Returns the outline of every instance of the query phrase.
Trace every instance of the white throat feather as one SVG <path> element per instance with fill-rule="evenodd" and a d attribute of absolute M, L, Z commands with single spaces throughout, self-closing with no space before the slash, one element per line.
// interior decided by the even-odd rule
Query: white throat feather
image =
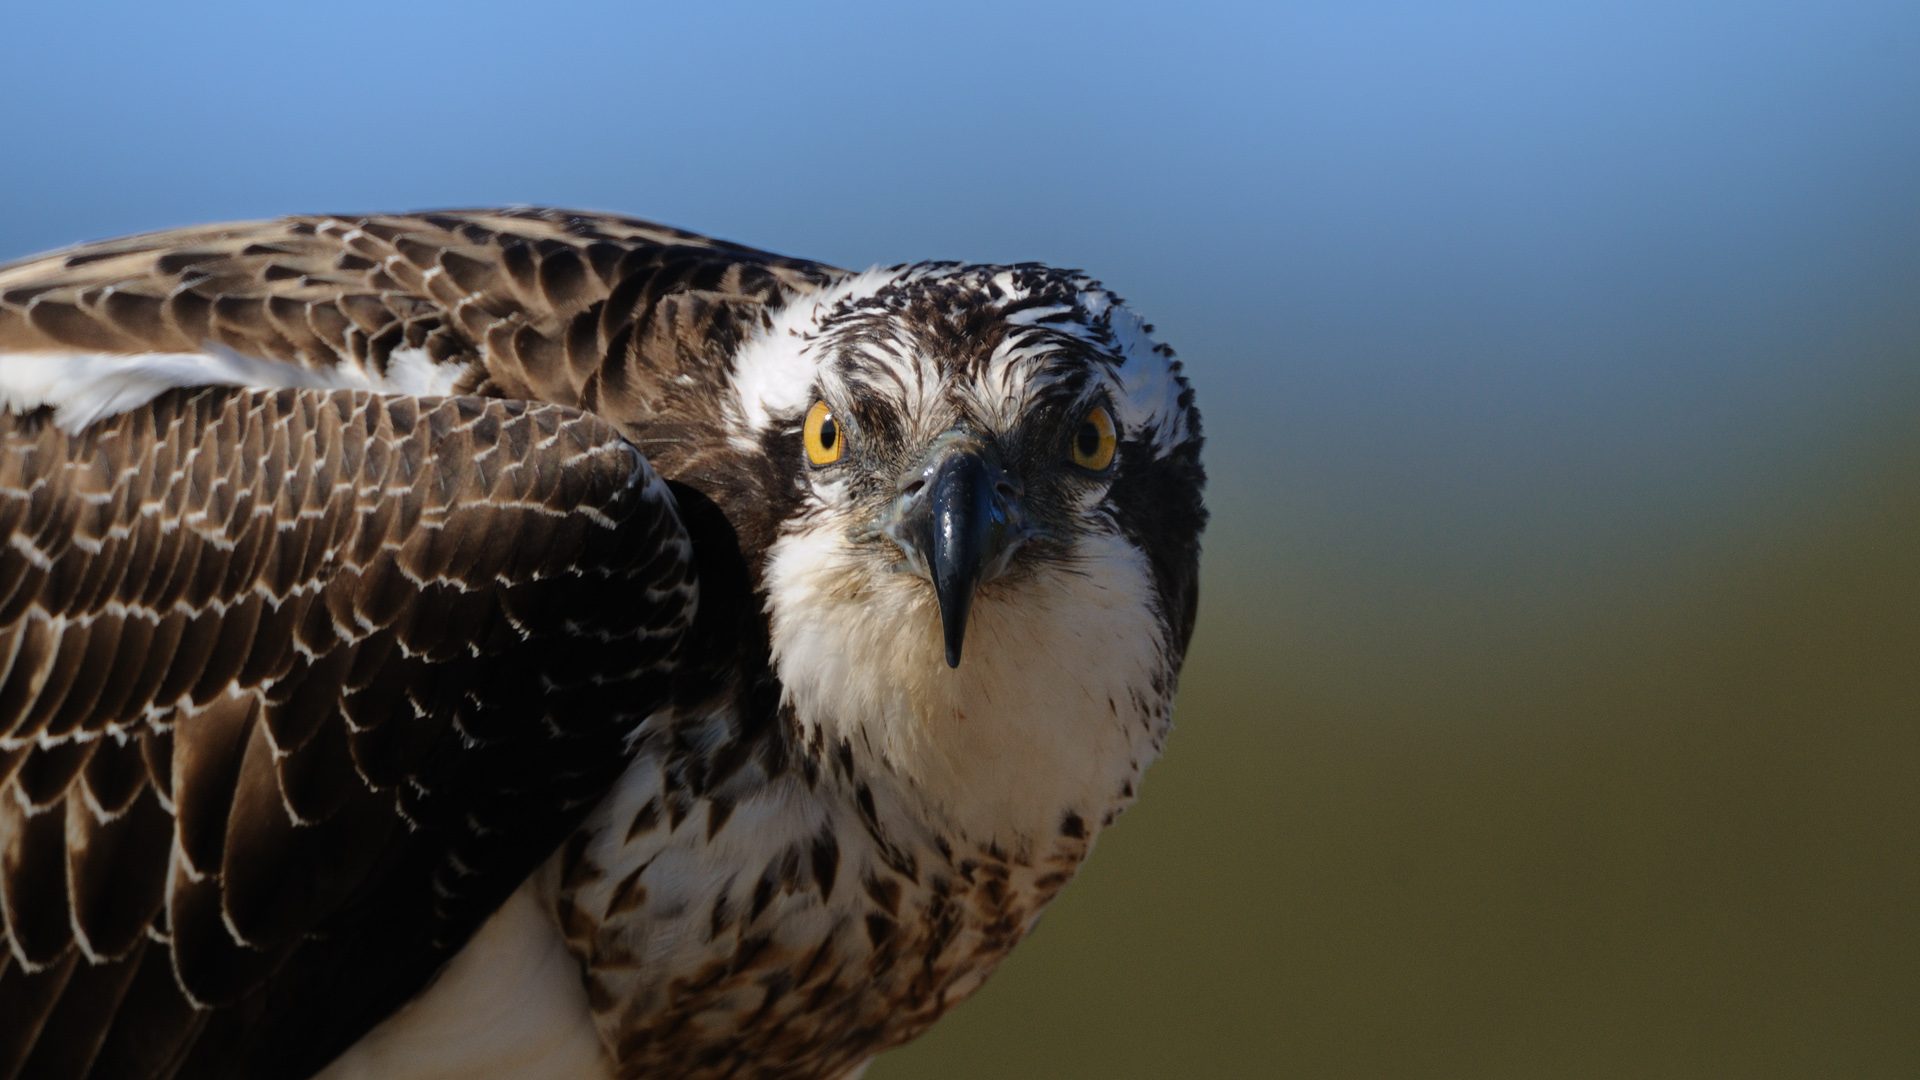
<path fill-rule="evenodd" d="M 1046 569 L 1015 583 L 989 582 L 975 600 L 963 661 L 956 670 L 946 666 L 937 604 L 925 582 L 906 573 L 872 576 L 829 529 L 784 535 L 773 547 L 767 573 L 774 662 L 804 736 L 846 743 L 901 786 L 901 797 L 920 804 L 928 817 L 977 842 L 1019 852 L 1056 833 L 1069 813 L 1096 829 L 1133 798 L 1140 772 L 1158 752 L 1170 723 L 1173 664 L 1143 555 L 1120 536 L 1102 533 L 1082 540 L 1071 565 Z"/>

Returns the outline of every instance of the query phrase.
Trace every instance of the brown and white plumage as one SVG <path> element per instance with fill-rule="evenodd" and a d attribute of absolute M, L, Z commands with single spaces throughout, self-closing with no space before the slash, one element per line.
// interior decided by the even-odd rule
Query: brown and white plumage
<path fill-rule="evenodd" d="M 192 229 L 85 246 L 0 269 L 0 502 L 12 539 L 0 559 L 0 901 L 9 947 L 0 965 L 0 1076 L 430 1076 L 838 1077 L 917 1033 L 980 983 L 1070 876 L 1160 748 L 1192 617 L 1201 510 L 1198 421 L 1177 364 L 1097 282 L 1047 268 L 921 264 L 853 274 L 627 219 L 541 209 L 286 220 Z M 1071 440 L 1092 409 L 1118 424 L 1108 465 L 1078 467 Z M 825 460 L 802 451 L 802 414 L 830 405 L 843 443 Z M 972 514 L 986 552 L 949 571 L 944 529 Z"/>

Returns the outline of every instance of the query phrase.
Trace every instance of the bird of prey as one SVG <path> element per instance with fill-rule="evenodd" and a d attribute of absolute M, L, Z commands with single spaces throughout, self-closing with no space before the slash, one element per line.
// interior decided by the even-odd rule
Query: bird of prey
<path fill-rule="evenodd" d="M 382 216 L 309 216 L 170 231 L 72 248 L 0 269 L 0 987 L 0 1079 L 854 1078 L 875 1053 L 913 1038 L 980 985 L 1069 879 L 1161 749 L 1194 616 L 1202 503 L 1201 426 L 1179 363 L 1117 298 L 1085 275 L 1040 266 L 926 262 L 855 273 L 610 215 L 521 208 Z"/>

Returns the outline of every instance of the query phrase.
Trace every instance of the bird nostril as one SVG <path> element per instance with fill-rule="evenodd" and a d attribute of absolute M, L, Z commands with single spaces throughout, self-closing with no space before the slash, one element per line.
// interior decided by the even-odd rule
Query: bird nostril
<path fill-rule="evenodd" d="M 996 484 L 996 492 L 1003 499 L 1011 501 L 1016 497 L 1017 493 L 1011 484 L 1003 481 Z"/>
<path fill-rule="evenodd" d="M 925 486 L 925 479 L 916 479 L 905 487 L 902 491 L 903 496 L 911 497 L 919 493 Z"/>

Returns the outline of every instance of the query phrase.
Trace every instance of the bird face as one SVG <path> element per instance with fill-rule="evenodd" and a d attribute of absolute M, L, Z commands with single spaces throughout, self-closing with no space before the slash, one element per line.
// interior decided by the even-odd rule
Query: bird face
<path fill-rule="evenodd" d="M 923 265 L 865 274 L 773 325 L 759 348 L 742 349 L 737 376 L 743 425 L 786 438 L 799 499 L 769 551 L 765 581 L 776 668 L 802 726 L 862 746 L 948 803 L 979 807 L 986 792 L 1016 789 L 1031 766 L 1085 778 L 1088 801 L 1125 789 L 1158 748 L 1192 617 L 1201 509 L 1198 421 L 1178 365 L 1133 315 L 1082 276 L 1035 267 Z M 1040 819 L 1060 813 L 1050 806 L 1030 809 Z"/>
<path fill-rule="evenodd" d="M 979 385 L 962 386 L 947 372 L 945 391 L 919 413 L 872 393 L 840 393 L 844 406 L 820 398 L 810 409 L 802 430 L 811 483 L 824 509 L 846 522 L 849 546 L 862 551 L 874 572 L 916 576 L 930 586 L 939 611 L 945 660 L 950 669 L 960 666 L 973 597 L 981 587 L 1012 577 L 1001 591 L 1017 591 L 1020 579 L 1072 562 L 1074 538 L 1098 527 L 1097 507 L 1112 478 L 1118 438 L 1109 407 L 1100 397 L 1064 390 L 1002 408 L 976 408 L 992 390 Z"/>

